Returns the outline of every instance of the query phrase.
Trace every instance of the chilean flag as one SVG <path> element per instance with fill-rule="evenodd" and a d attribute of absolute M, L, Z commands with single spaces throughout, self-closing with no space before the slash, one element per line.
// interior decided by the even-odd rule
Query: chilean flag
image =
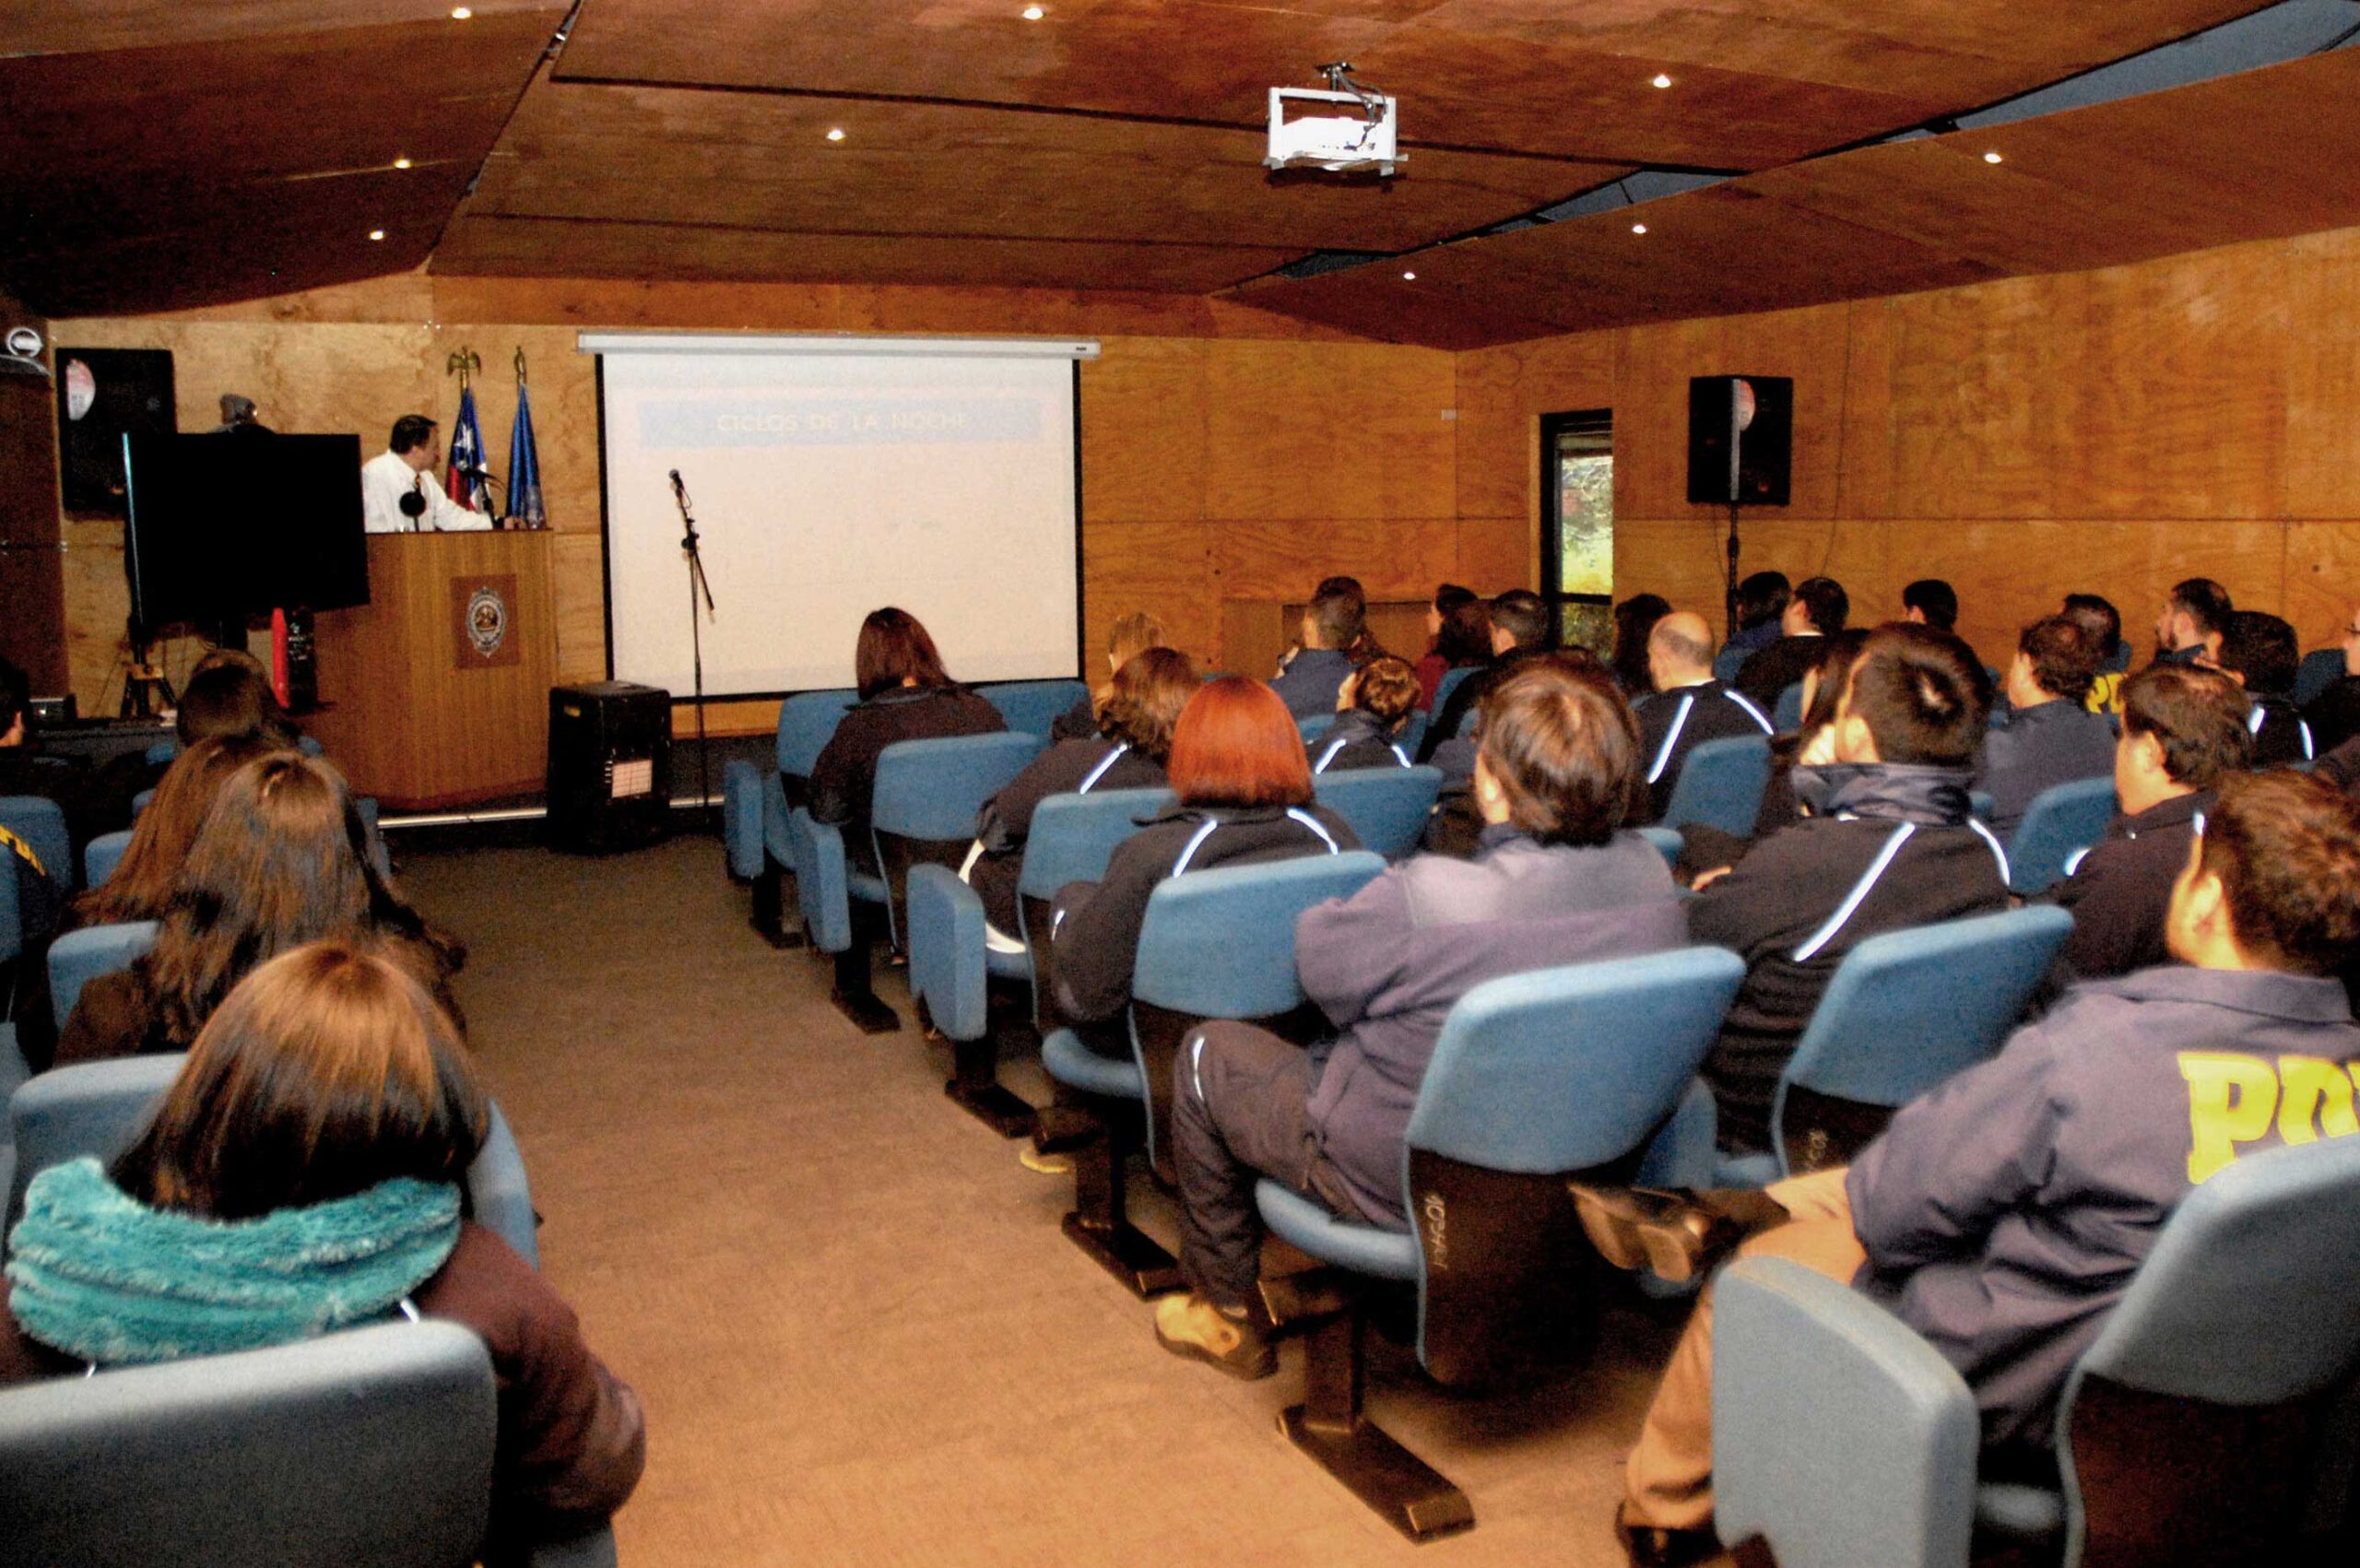
<path fill-rule="evenodd" d="M 464 389 L 448 447 L 445 483 L 446 492 L 454 502 L 475 511 L 491 514 L 492 505 L 484 458 L 485 451 L 471 388 Z"/>

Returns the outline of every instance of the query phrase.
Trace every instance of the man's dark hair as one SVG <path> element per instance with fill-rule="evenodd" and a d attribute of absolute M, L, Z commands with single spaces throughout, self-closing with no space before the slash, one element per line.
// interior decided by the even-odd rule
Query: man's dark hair
<path fill-rule="evenodd" d="M 1592 658 L 1578 662 L 1551 656 L 1528 662 L 1501 682 L 1484 700 L 1478 752 L 1506 796 L 1512 823 L 1544 844 L 1604 844 L 1622 827 L 1638 797 L 1641 748 L 1636 722 L 1604 667 Z"/>
<path fill-rule="evenodd" d="M 2049 696 L 2077 703 L 2083 701 L 2094 684 L 2100 661 L 2094 642 L 2080 623 L 2065 616 L 2053 616 L 2031 623 L 2019 634 L 2018 652 L 2029 658 L 2034 682 Z"/>
<path fill-rule="evenodd" d="M 1939 579 L 1924 579 L 1912 582 L 1904 588 L 1901 597 L 1905 607 L 1916 609 L 1924 619 L 1925 623 L 1944 631 L 1954 629 L 1958 613 L 1958 597 L 1949 582 Z"/>
<path fill-rule="evenodd" d="M 1332 577 L 1321 583 L 1307 608 L 1324 646 L 1332 650 L 1346 650 L 1361 634 L 1365 625 L 1365 595 L 1357 581 L 1348 577 Z"/>
<path fill-rule="evenodd" d="M 1506 633 L 1517 649 L 1540 647 L 1548 641 L 1549 617 L 1547 605 L 1536 592 L 1519 588 L 1506 591 L 1494 597 L 1491 605 L 1491 617 L 1493 626 Z"/>
<path fill-rule="evenodd" d="M 2298 639 L 2293 626 L 2280 617 L 2260 611 L 2240 610 L 2230 613 L 2224 627 L 2217 662 L 2224 668 L 2242 675 L 2248 693 L 2262 696 L 2289 696 L 2293 690 L 2301 657 Z"/>
<path fill-rule="evenodd" d="M 1965 765 L 1974 760 L 1986 730 L 1991 698 L 1990 678 L 1971 649 L 1953 634 L 1928 626 L 1901 623 L 1882 626 L 1870 634 L 1852 667 L 1848 686 L 1848 711 L 1867 723 L 1882 760 L 1890 763 Z"/>
<path fill-rule="evenodd" d="M 2060 614 L 2081 624 L 2093 640 L 2101 662 L 2112 656 L 2121 640 L 2121 618 L 2118 610 L 2110 601 L 2095 594 L 2073 593 L 2065 595 Z"/>
<path fill-rule="evenodd" d="M 1797 585 L 1791 596 L 1803 604 L 1813 629 L 1824 635 L 1844 630 L 1848 619 L 1849 597 L 1840 584 L 1830 578 L 1812 577 Z"/>
<path fill-rule="evenodd" d="M 1736 613 L 1739 630 L 1746 630 L 1778 619 L 1792 597 L 1790 582 L 1784 573 L 1773 571 L 1752 573 L 1739 583 L 1736 597 Z"/>
<path fill-rule="evenodd" d="M 431 442 L 437 422 L 421 415 L 407 415 L 397 419 L 393 426 L 389 439 L 389 449 L 395 454 L 406 454 Z"/>
<path fill-rule="evenodd" d="M 2360 806 L 2324 778 L 2284 769 L 2223 779 L 2214 807 L 2204 816 L 2200 866 L 2220 878 L 2236 943 L 2249 955 L 2296 973 L 2327 976 L 2347 973 L 2360 958 Z"/>
<path fill-rule="evenodd" d="M 5 736 L 28 711 L 30 698 L 30 678 L 23 669 L 6 658 L 0 658 L 0 736 Z"/>
<path fill-rule="evenodd" d="M 1434 609 L 1446 619 L 1459 607 L 1479 602 L 1479 595 L 1470 589 L 1457 584 L 1445 583 L 1440 584 L 1432 600 Z"/>
<path fill-rule="evenodd" d="M 2153 735 L 2161 746 L 2165 774 L 2176 783 L 2194 790 L 2213 789 L 2224 778 L 2251 769 L 2255 744 L 2248 726 L 2249 700 L 2234 680 L 2219 671 L 2189 665 L 2156 663 L 2130 677 L 2120 688 L 2124 736 Z"/>
<path fill-rule="evenodd" d="M 183 749 L 208 738 L 260 738 L 277 748 L 295 745 L 297 733 L 279 706 L 268 681 L 256 671 L 242 665 L 226 661 L 203 668 L 191 677 L 181 696 L 176 717 L 176 734 Z"/>
<path fill-rule="evenodd" d="M 2224 631 L 2235 607 L 2228 592 L 2220 583 L 2205 578 L 2190 578 L 2176 584 L 2170 591 L 2171 603 L 2189 615 L 2200 635 Z"/>

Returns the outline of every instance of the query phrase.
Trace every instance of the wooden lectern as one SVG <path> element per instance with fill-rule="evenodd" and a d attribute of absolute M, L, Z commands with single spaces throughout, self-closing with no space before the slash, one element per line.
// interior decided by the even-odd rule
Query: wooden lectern
<path fill-rule="evenodd" d="M 355 792 L 401 809 L 431 809 L 543 791 L 549 700 L 555 663 L 550 574 L 551 535 L 545 531 L 372 535 L 367 540 L 372 603 L 316 617 L 319 712 L 301 721 L 348 775 Z"/>

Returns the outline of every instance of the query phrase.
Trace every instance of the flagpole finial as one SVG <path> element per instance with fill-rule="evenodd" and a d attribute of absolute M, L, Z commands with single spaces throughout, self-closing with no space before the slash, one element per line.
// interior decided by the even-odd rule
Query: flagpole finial
<path fill-rule="evenodd" d="M 513 360 L 516 380 L 520 385 L 525 384 L 527 379 L 525 356 L 520 344 L 514 350 Z"/>
<path fill-rule="evenodd" d="M 481 367 L 480 357 L 469 348 L 462 348 L 452 352 L 446 361 L 446 374 L 459 375 L 463 394 L 468 390 L 472 374 L 480 372 Z"/>

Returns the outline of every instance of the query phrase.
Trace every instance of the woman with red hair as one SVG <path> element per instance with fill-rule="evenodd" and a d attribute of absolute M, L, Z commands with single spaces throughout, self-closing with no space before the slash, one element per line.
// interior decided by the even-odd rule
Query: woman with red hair
<path fill-rule="evenodd" d="M 1060 1013 L 1079 1025 L 1106 1022 L 1121 1016 L 1129 1000 L 1136 949 L 1149 898 L 1164 878 L 1193 870 L 1357 850 L 1360 843 L 1343 819 L 1314 802 L 1311 772 L 1296 723 L 1281 699 L 1261 682 L 1230 676 L 1206 684 L 1187 702 L 1174 731 L 1167 775 L 1178 801 L 1115 850 L 1103 882 L 1073 884 L 1058 891 L 1052 918 L 1052 996 Z M 1078 1032 L 1094 1048 L 1127 1059 L 1129 1045 L 1117 1031 L 1102 1042 L 1086 1027 Z"/>

